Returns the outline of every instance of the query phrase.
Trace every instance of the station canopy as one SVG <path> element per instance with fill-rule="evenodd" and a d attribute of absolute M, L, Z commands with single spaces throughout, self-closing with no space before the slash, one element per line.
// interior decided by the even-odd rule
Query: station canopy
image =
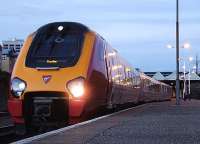
<path fill-rule="evenodd" d="M 176 80 L 176 72 L 171 73 L 168 77 L 167 75 L 165 78 L 165 80 Z"/>
<path fill-rule="evenodd" d="M 152 78 L 160 81 L 165 80 L 165 78 L 160 72 L 156 72 L 153 76 Z"/>
<path fill-rule="evenodd" d="M 189 76 L 189 74 L 186 75 L 186 79 L 189 80 L 189 79 L 195 81 L 196 81 L 200 80 L 200 77 L 195 73 L 191 73 Z M 190 76 L 190 79 L 189 77 Z"/>

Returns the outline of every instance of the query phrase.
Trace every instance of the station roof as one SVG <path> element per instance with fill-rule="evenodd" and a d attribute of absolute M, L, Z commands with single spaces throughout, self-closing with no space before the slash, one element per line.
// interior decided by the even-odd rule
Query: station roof
<path fill-rule="evenodd" d="M 157 80 L 165 80 L 165 78 L 160 72 L 156 72 L 153 76 L 152 78 L 153 78 Z"/>
<path fill-rule="evenodd" d="M 191 73 L 190 76 L 190 80 L 196 80 L 194 81 L 200 80 L 200 77 L 195 73 Z M 189 74 L 187 74 L 186 77 L 187 80 L 189 80 Z"/>
<path fill-rule="evenodd" d="M 176 72 L 172 72 L 170 75 L 165 77 L 165 80 L 176 80 Z"/>
<path fill-rule="evenodd" d="M 168 73 L 170 72 L 145 72 L 145 74 L 153 78 L 154 79 L 161 81 L 175 81 L 176 79 L 176 72 L 171 72 L 171 74 Z M 191 73 L 190 76 L 190 80 L 195 81 L 200 81 L 200 76 L 195 73 Z M 180 80 L 183 80 L 184 79 L 184 75 L 183 72 L 180 72 L 179 76 Z M 189 73 L 186 74 L 186 78 L 188 81 L 189 77 Z M 166 75 L 167 74 L 169 75 Z"/>

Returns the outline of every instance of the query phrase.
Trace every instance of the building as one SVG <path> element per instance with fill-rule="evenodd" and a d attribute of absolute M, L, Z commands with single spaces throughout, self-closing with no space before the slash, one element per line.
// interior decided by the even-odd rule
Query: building
<path fill-rule="evenodd" d="M 2 71 L 4 71 L 11 72 L 14 65 L 16 59 L 24 42 L 25 41 L 17 39 L 14 39 L 10 40 L 2 41 L 1 46 L 2 44 L 2 55 L 1 53 L 2 62 L 1 67 Z"/>

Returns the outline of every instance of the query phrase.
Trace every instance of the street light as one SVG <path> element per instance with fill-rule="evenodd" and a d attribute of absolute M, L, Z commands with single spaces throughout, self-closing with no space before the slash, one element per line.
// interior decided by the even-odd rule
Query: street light
<path fill-rule="evenodd" d="M 194 58 L 190 56 L 189 59 L 190 62 L 193 61 Z"/>
<path fill-rule="evenodd" d="M 179 30 L 176 31 L 178 32 L 177 34 L 176 47 L 176 104 L 179 105 L 180 103 L 180 85 L 179 72 L 179 68 L 180 60 L 181 60 L 179 56 L 179 49 L 181 48 L 184 49 L 190 49 L 191 47 L 190 43 L 188 42 L 186 42 L 180 47 L 179 48 Z M 175 47 L 170 44 L 166 44 L 168 45 L 166 47 L 170 49 L 175 48 Z M 184 79 L 185 77 L 185 61 L 184 63 Z M 177 21 L 178 26 L 176 27 L 179 29 L 179 22 Z M 190 56 L 189 60 L 193 60 L 192 56 L 191 58 Z M 185 90 L 185 80 L 184 81 L 184 90 Z M 183 94 L 186 92 L 184 91 L 183 90 Z"/>
<path fill-rule="evenodd" d="M 185 81 L 186 73 L 186 67 L 184 58 L 180 58 L 179 55 L 179 51 L 178 51 L 178 57 L 176 57 L 176 60 L 178 59 L 178 62 L 177 60 L 176 63 L 178 66 L 177 71 L 179 72 L 177 73 L 176 71 L 176 75 L 178 74 L 178 77 L 176 76 L 176 104 L 179 105 L 180 103 L 180 86 L 179 71 L 179 65 L 181 60 L 183 60 L 184 64 L 182 68 L 183 68 L 184 72 L 183 70 L 184 74 L 184 84 L 183 93 L 183 97 L 184 97 L 186 90 L 185 92 L 186 86 L 186 79 Z M 184 49 L 189 49 L 191 48 L 191 44 L 189 42 L 185 42 L 182 46 L 178 48 L 178 50 L 181 48 Z M 170 49 L 175 48 L 173 45 L 169 44 L 167 44 L 166 47 Z M 193 61 L 194 58 L 193 57 L 189 57 L 187 60 L 191 61 L 189 62 Z"/>
<path fill-rule="evenodd" d="M 190 79 L 191 75 L 190 62 L 192 62 L 194 58 L 190 56 L 191 57 L 185 58 L 181 58 L 179 59 L 183 61 L 183 67 L 182 65 L 183 71 L 183 76 L 184 80 L 183 78 L 184 83 L 183 94 L 183 100 L 185 96 L 186 91 L 187 92 L 189 92 L 186 94 L 190 94 L 191 84 Z M 184 62 L 189 61 L 188 71 L 187 78 L 186 77 L 186 63 Z M 186 80 L 188 80 L 188 91 L 187 91 L 186 87 L 187 88 L 186 84 Z"/>
<path fill-rule="evenodd" d="M 184 42 L 184 44 L 179 48 L 186 49 L 190 49 L 191 48 L 191 44 L 188 42 Z M 168 44 L 165 46 L 169 49 L 171 49 L 175 48 L 173 45 L 169 44 Z"/>
<path fill-rule="evenodd" d="M 183 68 L 183 74 L 184 74 L 183 78 L 184 82 L 183 95 L 183 100 L 185 98 L 186 86 L 186 67 L 185 62 L 184 60 L 184 64 L 182 68 Z"/>
<path fill-rule="evenodd" d="M 179 60 L 180 60 L 179 57 L 179 0 L 176 0 L 176 104 L 179 105 L 180 103 L 180 86 L 179 71 L 179 63 L 180 65 Z M 190 46 L 191 45 L 187 44 L 183 47 L 187 48 L 190 47 Z M 169 48 L 173 48 L 173 46 L 168 45 L 167 47 Z"/>
<path fill-rule="evenodd" d="M 189 42 L 185 42 L 183 46 L 183 48 L 188 49 L 192 48 L 191 47 L 190 43 Z"/>
<path fill-rule="evenodd" d="M 175 47 L 170 44 L 167 44 L 166 47 L 170 49 L 175 48 Z"/>
<path fill-rule="evenodd" d="M 190 82 L 191 76 L 190 63 L 191 62 L 192 62 L 194 58 L 193 57 L 189 57 L 189 73 L 188 77 L 189 85 L 189 95 L 191 92 L 191 80 Z"/>
<path fill-rule="evenodd" d="M 191 48 L 191 44 L 189 42 L 185 42 L 181 47 L 179 47 L 179 18 L 178 11 L 179 9 L 178 4 L 178 0 L 177 1 L 177 21 L 176 25 L 177 23 L 176 36 L 176 104 L 179 105 L 180 103 L 180 86 L 179 71 L 180 60 L 181 60 L 179 56 L 179 49 L 181 48 L 184 49 L 189 49 Z M 184 98 L 185 90 L 185 86 L 186 82 L 185 79 L 186 70 L 185 72 L 186 68 L 185 63 L 184 61 L 184 67 L 183 65 L 184 73 L 184 83 L 183 96 Z M 173 45 L 169 44 L 168 43 L 166 47 L 170 49 L 175 48 Z M 193 57 L 189 57 L 189 61 L 192 61 L 193 59 Z"/>

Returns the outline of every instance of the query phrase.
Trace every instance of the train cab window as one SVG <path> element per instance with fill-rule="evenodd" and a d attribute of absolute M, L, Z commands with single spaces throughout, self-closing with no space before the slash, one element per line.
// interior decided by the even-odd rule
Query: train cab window
<path fill-rule="evenodd" d="M 65 25 L 63 29 L 64 30 L 59 30 L 58 27 L 60 25 L 56 24 L 58 25 L 52 25 L 48 27 L 46 27 L 38 31 L 29 49 L 26 60 L 26 66 L 35 68 L 36 67 L 61 67 L 59 68 L 74 66 L 77 62 L 80 56 L 84 38 L 84 34 L 80 31 L 75 29 L 65 28 Z"/>

